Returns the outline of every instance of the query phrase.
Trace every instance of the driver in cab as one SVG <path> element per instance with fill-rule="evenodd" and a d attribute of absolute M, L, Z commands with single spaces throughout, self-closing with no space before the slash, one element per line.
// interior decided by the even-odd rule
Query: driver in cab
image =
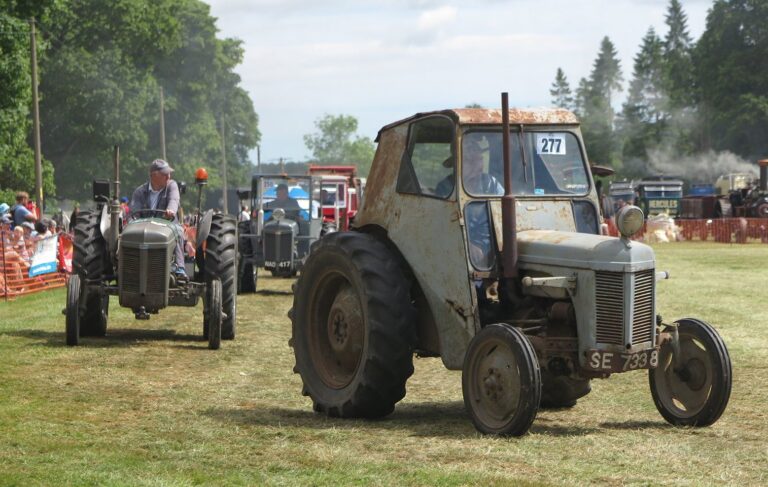
<path fill-rule="evenodd" d="M 288 186 L 284 183 L 280 183 L 276 189 L 276 199 L 269 202 L 264 205 L 264 210 L 272 210 L 280 208 L 286 210 L 287 213 L 293 211 L 298 212 L 301 208 L 297 200 L 289 196 Z"/>
<path fill-rule="evenodd" d="M 165 217 L 178 225 L 178 219 L 177 215 L 180 204 L 180 193 L 178 185 L 171 177 L 173 170 L 167 162 L 161 159 L 156 159 L 149 165 L 149 180 L 138 187 L 133 193 L 130 205 L 130 215 L 137 216 L 141 214 L 141 210 L 157 210 L 163 212 Z M 175 274 L 184 275 L 183 239 L 178 237 L 180 229 L 177 233 L 175 259 Z"/>

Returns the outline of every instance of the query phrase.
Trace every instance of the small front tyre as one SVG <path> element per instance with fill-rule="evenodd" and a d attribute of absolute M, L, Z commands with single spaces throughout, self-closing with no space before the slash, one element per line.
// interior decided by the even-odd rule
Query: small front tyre
<path fill-rule="evenodd" d="M 732 367 L 728 351 L 723 341 L 713 327 L 705 322 L 691 318 L 685 318 L 676 322 L 678 329 L 680 357 L 676 357 L 672 341 L 665 341 L 660 349 L 658 367 L 649 371 L 649 380 L 652 396 L 657 409 L 668 422 L 677 426 L 708 426 L 717 421 L 727 406 L 732 388 Z"/>
<path fill-rule="evenodd" d="M 211 279 L 206 286 L 206 314 L 205 321 L 207 325 L 207 330 L 208 348 L 214 350 L 220 349 L 222 334 L 223 311 L 222 306 L 222 285 L 220 279 Z"/>
<path fill-rule="evenodd" d="M 67 297 L 65 313 L 66 344 L 69 346 L 75 346 L 79 344 L 80 330 L 80 312 L 79 308 L 80 302 L 81 284 L 80 277 L 76 274 L 71 274 L 67 283 Z"/>
<path fill-rule="evenodd" d="M 520 330 L 507 324 L 502 323 L 486 326 L 471 341 L 465 356 L 462 372 L 462 386 L 465 406 L 477 430 L 483 433 L 502 436 L 521 436 L 527 433 L 538 412 L 542 391 L 541 373 L 535 352 L 529 340 Z"/>

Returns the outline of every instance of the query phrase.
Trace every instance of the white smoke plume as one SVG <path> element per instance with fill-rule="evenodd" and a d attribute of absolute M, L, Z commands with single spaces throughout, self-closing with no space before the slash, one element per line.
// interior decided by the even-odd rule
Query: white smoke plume
<path fill-rule="evenodd" d="M 661 174 L 678 177 L 693 183 L 713 183 L 721 175 L 732 173 L 747 173 L 757 177 L 759 169 L 756 161 L 750 162 L 728 151 L 718 152 L 710 151 L 694 155 L 681 156 L 668 149 L 653 149 L 648 152 L 648 169 L 653 174 Z"/>

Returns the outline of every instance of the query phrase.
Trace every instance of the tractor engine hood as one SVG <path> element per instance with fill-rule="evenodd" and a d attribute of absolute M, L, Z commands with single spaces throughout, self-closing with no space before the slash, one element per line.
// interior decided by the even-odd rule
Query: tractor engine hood
<path fill-rule="evenodd" d="M 124 228 L 121 238 L 121 245 L 139 248 L 164 248 L 170 243 L 175 242 L 175 233 L 170 223 L 163 222 L 155 220 L 144 220 L 130 223 Z"/>
<path fill-rule="evenodd" d="M 618 238 L 591 234 L 548 230 L 527 230 L 517 232 L 519 263 L 522 269 L 526 264 L 555 266 L 598 271 L 621 272 L 634 272 L 655 268 L 655 256 L 652 248 L 642 243 L 631 241 L 623 241 Z"/>

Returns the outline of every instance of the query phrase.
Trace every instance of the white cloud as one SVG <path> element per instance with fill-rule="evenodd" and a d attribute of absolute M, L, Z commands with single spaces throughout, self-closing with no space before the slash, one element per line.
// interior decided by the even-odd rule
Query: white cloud
<path fill-rule="evenodd" d="M 355 115 L 359 120 L 360 133 L 372 137 L 381 126 L 419 111 L 461 106 L 473 102 L 497 107 L 499 91 L 509 91 L 511 105 L 538 106 L 549 103 L 549 87 L 559 66 L 564 70 L 574 90 L 582 76 L 588 76 L 603 36 L 608 35 L 617 47 L 625 80 L 631 79 L 633 59 L 643 36 L 651 24 L 663 37 L 667 0 L 514 0 L 453 1 L 449 0 L 212 0 L 212 14 L 217 18 L 221 36 L 243 39 L 246 59 L 238 70 L 259 114 L 263 137 L 262 154 L 263 160 L 283 156 L 300 159 L 307 154 L 301 135 L 313 131 L 313 122 L 325 113 Z M 695 40 L 702 33 L 709 2 L 684 0 L 690 33 Z"/>
<path fill-rule="evenodd" d="M 455 21 L 457 16 L 457 8 L 452 6 L 444 6 L 439 8 L 425 11 L 420 14 L 418 21 L 418 27 L 422 30 L 430 30 L 442 27 Z"/>

